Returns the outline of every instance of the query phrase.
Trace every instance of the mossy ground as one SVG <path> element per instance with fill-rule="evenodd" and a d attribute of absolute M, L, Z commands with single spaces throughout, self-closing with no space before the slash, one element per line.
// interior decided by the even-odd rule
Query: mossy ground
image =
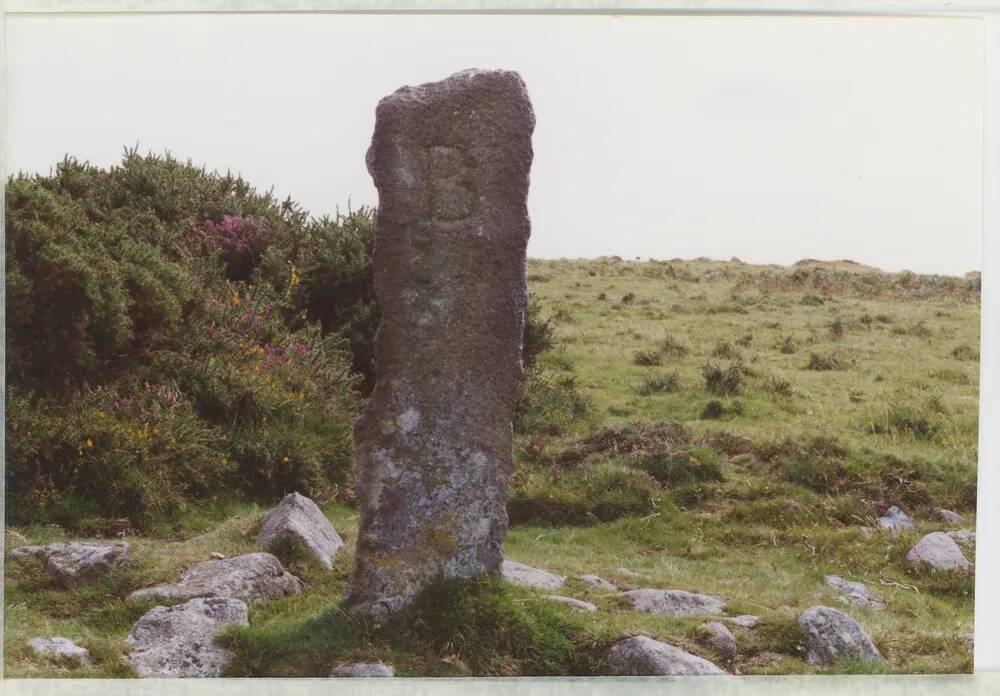
<path fill-rule="evenodd" d="M 973 631 L 973 580 L 914 572 L 905 564 L 905 552 L 921 534 L 946 528 L 932 512 L 946 506 L 974 519 L 978 399 L 979 306 L 973 297 L 939 288 L 922 293 L 922 277 L 864 285 L 844 278 L 858 269 L 829 264 L 826 285 L 777 270 L 778 281 L 761 281 L 763 269 L 734 262 L 632 262 L 604 259 L 592 261 L 531 261 L 530 286 L 556 324 L 563 349 L 541 359 L 571 367 L 578 386 L 593 402 L 591 414 L 555 434 L 519 436 L 516 479 L 519 513 L 505 541 L 506 556 L 569 577 L 562 593 L 597 603 L 598 613 L 580 615 L 533 592 L 488 581 L 437 589 L 393 628 L 379 630 L 348 619 L 336 608 L 349 574 L 358 511 L 337 503 L 324 509 L 348 543 L 331 572 L 300 558 L 289 567 L 306 582 L 305 594 L 251 607 L 251 625 L 225 633 L 235 656 L 228 673 L 234 676 L 325 676 L 336 660 L 379 659 L 392 663 L 400 676 L 463 675 L 602 674 L 606 644 L 623 635 L 643 632 L 723 664 L 721 657 L 697 643 L 698 618 L 675 619 L 626 611 L 614 596 L 572 578 L 595 573 L 621 587 L 672 587 L 726 597 L 728 614 L 760 614 L 763 622 L 750 632 L 733 627 L 741 654 L 729 668 L 744 674 L 817 672 L 803 662 L 796 620 L 803 609 L 816 604 L 841 606 L 822 578 L 828 573 L 862 581 L 889 603 L 883 612 L 848 606 L 889 661 L 877 666 L 843 661 L 827 672 L 969 672 L 973 665 L 965 637 Z M 137 587 L 173 579 L 183 567 L 216 551 L 229 555 L 254 550 L 253 533 L 264 508 L 235 501 L 224 501 L 183 515 L 183 524 L 154 538 L 131 538 L 137 565 L 86 590 L 68 591 L 52 585 L 35 562 L 6 563 L 5 642 L 7 677 L 112 677 L 132 674 L 121 658 L 124 636 L 144 608 L 125 605 L 124 596 Z M 696 452 L 689 461 L 596 448 L 572 460 L 562 456 L 602 428 L 664 421 L 683 422 Z M 69 637 L 93 651 L 95 667 L 73 668 L 35 657 L 25 642 L 38 635 Z M 916 530 L 896 536 L 864 531 L 885 504 L 900 504 L 915 518 Z M 736 393 L 713 393 L 706 383 L 706 362 L 728 369 L 737 360 L 743 368 Z M 58 527 L 7 528 L 7 547 L 66 538 Z M 619 482 L 601 497 L 601 514 L 587 514 L 587 501 L 564 487 L 598 486 L 593 482 Z M 663 373 L 670 388 L 649 389 L 650 377 Z M 702 418 L 711 400 L 721 403 L 719 418 Z"/>

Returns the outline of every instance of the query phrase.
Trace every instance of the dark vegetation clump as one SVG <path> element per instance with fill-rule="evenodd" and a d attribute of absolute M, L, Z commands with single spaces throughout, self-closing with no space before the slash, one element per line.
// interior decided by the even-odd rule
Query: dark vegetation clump
<path fill-rule="evenodd" d="M 740 351 L 727 341 L 718 341 L 712 351 L 712 357 L 721 359 L 734 360 L 740 358 Z"/>
<path fill-rule="evenodd" d="M 770 376 L 764 379 L 763 386 L 764 391 L 774 398 L 779 399 L 790 399 L 797 395 L 797 393 L 792 382 L 788 379 L 774 376 Z"/>
<path fill-rule="evenodd" d="M 691 432 L 682 424 L 671 421 L 653 423 L 636 421 L 621 425 L 610 425 L 595 431 L 577 441 L 553 457 L 552 464 L 561 469 L 576 467 L 590 456 L 598 454 L 629 457 L 640 456 L 666 446 L 675 446 L 689 443 L 692 437 Z"/>
<path fill-rule="evenodd" d="M 620 304 L 625 305 L 632 304 L 636 299 L 636 295 L 631 292 L 627 292 L 621 299 Z"/>
<path fill-rule="evenodd" d="M 727 405 L 720 401 L 715 399 L 706 402 L 699 415 L 700 420 L 715 420 L 727 417 L 735 417 L 743 414 L 743 404 L 739 401 L 734 401 Z"/>
<path fill-rule="evenodd" d="M 713 363 L 706 363 L 702 368 L 702 373 L 706 389 L 713 394 L 724 395 L 734 395 L 740 393 L 744 376 L 744 369 L 741 362 L 735 360 L 725 369 Z"/>
<path fill-rule="evenodd" d="M 793 354 L 797 352 L 797 347 L 792 336 L 786 336 L 779 342 L 778 349 L 783 354 Z"/>
<path fill-rule="evenodd" d="M 652 453 L 641 458 L 638 466 L 652 476 L 663 485 L 670 486 L 693 482 L 720 481 L 724 479 L 720 456 L 708 445 L 697 445 L 690 448 L 677 449 L 667 452 Z"/>
<path fill-rule="evenodd" d="M 681 391 L 682 385 L 678 371 L 673 371 L 675 372 L 646 376 L 636 388 L 637 393 L 643 396 L 648 396 L 661 393 L 673 393 Z"/>
<path fill-rule="evenodd" d="M 816 295 L 810 294 L 806 294 L 801 298 L 800 303 L 801 305 L 810 306 L 819 306 L 825 304 L 825 301 L 820 297 Z"/>
<path fill-rule="evenodd" d="M 657 350 L 661 355 L 675 357 L 682 357 L 688 354 L 688 347 L 670 334 L 666 334 L 660 341 L 657 346 Z"/>
<path fill-rule="evenodd" d="M 845 333 L 845 325 L 842 319 L 838 317 L 831 321 L 828 326 L 830 334 L 831 340 L 838 341 L 842 339 Z"/>
<path fill-rule="evenodd" d="M 653 351 L 639 351 L 634 354 L 633 359 L 634 364 L 641 366 L 658 366 L 662 364 L 662 357 L 659 352 Z"/>
<path fill-rule="evenodd" d="M 810 354 L 810 359 L 806 366 L 806 370 L 819 371 L 832 371 L 845 369 L 845 364 L 842 358 L 835 353 L 825 355 L 814 352 Z"/>
<path fill-rule="evenodd" d="M 951 353 L 952 357 L 958 360 L 969 361 L 978 361 L 980 358 L 980 351 L 967 344 L 961 344 L 953 349 Z"/>

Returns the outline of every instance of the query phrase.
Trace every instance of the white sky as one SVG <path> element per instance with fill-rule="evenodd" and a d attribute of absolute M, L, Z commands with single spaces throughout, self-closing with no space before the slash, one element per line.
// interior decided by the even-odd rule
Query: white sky
<path fill-rule="evenodd" d="M 255 186 L 291 196 L 316 215 L 378 201 L 364 163 L 378 99 L 402 85 L 435 80 L 467 67 L 517 69 L 527 83 L 537 117 L 529 208 L 533 223 L 529 254 L 535 257 L 739 257 L 747 261 L 790 263 L 802 258 L 849 258 L 888 269 L 959 274 L 981 267 L 982 137 L 982 26 L 978 20 L 943 19 L 700 17 L 257 15 L 151 15 L 143 16 L 9 16 L 7 26 L 7 171 L 48 171 L 66 152 L 104 167 L 118 162 L 125 144 L 244 174 Z"/>

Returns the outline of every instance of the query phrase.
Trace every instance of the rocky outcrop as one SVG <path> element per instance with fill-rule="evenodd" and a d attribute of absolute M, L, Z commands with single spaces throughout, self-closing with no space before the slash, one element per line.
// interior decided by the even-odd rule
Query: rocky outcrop
<path fill-rule="evenodd" d="M 565 604 L 578 611 L 590 613 L 597 611 L 597 606 L 591 603 L 581 600 L 575 598 L 557 595 L 546 595 L 546 598 L 556 602 Z"/>
<path fill-rule="evenodd" d="M 106 544 L 98 544 L 74 542 L 68 543 L 53 543 L 35 546 L 24 546 L 13 549 L 10 553 L 11 558 L 16 559 L 35 557 L 41 560 L 45 568 L 57 581 L 66 586 L 75 586 L 95 582 L 114 569 L 125 565 L 131 561 L 128 543 L 123 541 Z"/>
<path fill-rule="evenodd" d="M 611 583 L 595 575 L 580 575 L 577 579 L 596 589 L 606 590 L 613 592 L 617 592 L 618 588 Z"/>
<path fill-rule="evenodd" d="M 974 567 L 965 557 L 957 543 L 947 534 L 942 532 L 933 532 L 920 539 L 908 552 L 906 558 L 914 567 L 942 571 L 973 573 Z"/>
<path fill-rule="evenodd" d="M 913 523 L 911 519 L 903 510 L 896 506 L 891 506 L 886 513 L 878 519 L 878 523 L 881 528 L 894 533 L 898 533 L 902 531 L 913 529 Z"/>
<path fill-rule="evenodd" d="M 200 597 L 217 597 L 239 599 L 250 604 L 302 593 L 302 582 L 295 576 L 285 571 L 278 559 L 269 553 L 258 552 L 217 560 L 208 560 L 196 564 L 184 572 L 177 584 L 168 584 L 137 590 L 129 595 L 130 600 L 163 599 L 187 600 Z"/>
<path fill-rule="evenodd" d="M 216 635 L 226 625 L 248 625 L 248 609 L 244 602 L 236 599 L 213 597 L 194 599 L 169 608 L 161 606 L 154 607 L 139 619 L 125 639 L 131 650 L 124 658 L 142 678 L 193 677 L 218 677 L 232 655 L 216 642 Z"/>
<path fill-rule="evenodd" d="M 501 570 L 503 579 L 513 584 L 538 589 L 554 590 L 563 586 L 565 578 L 526 564 L 508 560 L 503 560 Z"/>
<path fill-rule="evenodd" d="M 635 611 L 675 616 L 721 615 L 725 607 L 724 600 L 712 596 L 693 593 L 681 590 L 639 589 L 621 593 L 619 596 L 623 597 L 631 608 Z"/>
<path fill-rule="evenodd" d="M 727 661 L 731 661 L 736 658 L 738 650 L 736 639 L 726 626 L 720 622 L 714 621 L 702 624 L 699 628 L 699 640 L 705 645 L 711 648 L 721 655 Z"/>
<path fill-rule="evenodd" d="M 311 499 L 294 492 L 284 497 L 280 503 L 263 518 L 257 540 L 258 546 L 273 552 L 280 552 L 285 545 L 295 545 L 299 546 L 315 557 L 326 569 L 331 570 L 333 558 L 343 545 L 343 541 L 334 527 L 316 504 Z"/>
<path fill-rule="evenodd" d="M 937 512 L 940 518 L 945 522 L 949 524 L 959 525 L 965 523 L 965 517 L 962 515 L 953 511 L 945 509 L 939 509 Z"/>
<path fill-rule="evenodd" d="M 699 675 L 718 675 L 726 673 L 709 661 L 671 645 L 641 635 L 627 638 L 616 643 L 611 647 L 607 659 L 609 667 L 618 675 L 627 676 L 676 676 Z"/>
<path fill-rule="evenodd" d="M 883 661 L 883 657 L 866 632 L 854 619 L 839 610 L 823 606 L 814 606 L 801 613 L 798 623 L 805 637 L 806 661 L 814 666 L 827 666 L 842 658 L 851 658 L 867 661 Z"/>
<path fill-rule="evenodd" d="M 840 593 L 839 600 L 876 610 L 883 610 L 886 605 L 884 601 L 872 594 L 864 584 L 858 582 L 848 581 L 838 576 L 830 575 L 825 577 L 825 584 Z"/>
<path fill-rule="evenodd" d="M 385 678 L 394 676 L 394 668 L 381 662 L 377 663 L 368 663 L 361 662 L 357 663 L 346 663 L 333 666 L 330 673 L 330 677 L 339 678 Z"/>

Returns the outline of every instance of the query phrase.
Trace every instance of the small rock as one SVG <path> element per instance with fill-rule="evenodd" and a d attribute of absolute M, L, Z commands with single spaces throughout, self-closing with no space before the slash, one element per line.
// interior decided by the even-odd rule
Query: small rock
<path fill-rule="evenodd" d="M 943 521 L 952 524 L 963 524 L 965 521 L 965 517 L 958 513 L 945 509 L 938 509 L 938 514 Z"/>
<path fill-rule="evenodd" d="M 65 637 L 55 637 L 47 638 L 37 637 L 29 640 L 29 646 L 38 654 L 74 662 L 79 665 L 88 666 L 93 664 L 89 650 L 78 645 Z"/>
<path fill-rule="evenodd" d="M 621 593 L 620 596 L 625 597 L 633 610 L 648 613 L 662 614 L 672 616 L 713 615 L 721 615 L 725 606 L 725 602 L 719 598 L 680 590 L 638 589 Z"/>
<path fill-rule="evenodd" d="M 232 624 L 248 625 L 248 608 L 244 602 L 236 599 L 213 597 L 194 599 L 169 608 L 161 606 L 154 607 L 137 621 L 124 641 L 133 648 L 124 658 L 142 678 L 193 677 L 217 677 L 232 654 L 214 641 L 221 627 Z"/>
<path fill-rule="evenodd" d="M 645 578 L 649 576 L 643 574 L 630 569 L 623 566 L 616 569 L 619 574 L 629 577 L 636 578 Z"/>
<path fill-rule="evenodd" d="M 737 655 L 737 644 L 734 636 L 725 625 L 716 621 L 701 624 L 700 629 L 702 642 L 716 651 L 728 661 L 732 661 Z"/>
<path fill-rule="evenodd" d="M 849 602 L 862 606 L 877 610 L 883 610 L 886 605 L 884 601 L 872 594 L 864 584 L 857 582 L 848 581 L 838 576 L 833 575 L 825 576 L 825 583 L 833 589 L 841 593 L 840 600 L 844 602 Z"/>
<path fill-rule="evenodd" d="M 503 560 L 501 572 L 503 579 L 514 584 L 526 587 L 551 590 L 561 588 L 564 583 L 564 578 L 532 566 L 509 560 Z"/>
<path fill-rule="evenodd" d="M 209 554 L 211 559 L 221 560 L 225 558 L 227 557 L 223 554 L 219 552 L 212 552 Z"/>
<path fill-rule="evenodd" d="M 872 527 L 866 526 L 862 526 L 857 529 L 865 539 L 871 539 L 874 535 L 876 530 Z"/>
<path fill-rule="evenodd" d="M 550 600 L 566 604 L 579 611 L 588 612 L 596 612 L 597 608 L 595 604 L 581 600 L 575 598 L 557 595 L 546 595 L 546 598 Z"/>
<path fill-rule="evenodd" d="M 385 678 L 394 676 L 394 667 L 380 662 L 378 663 L 351 663 L 334 665 L 330 673 L 330 677 L 351 678 Z"/>
<path fill-rule="evenodd" d="M 239 599 L 250 603 L 254 603 L 301 593 L 303 584 L 299 578 L 285 571 L 277 558 L 269 553 L 258 552 L 219 560 L 204 561 L 196 564 L 183 573 L 177 584 L 168 584 L 137 590 L 127 597 L 132 600 L 149 599 L 178 599 L 185 600 L 201 597 L 219 597 Z"/>
<path fill-rule="evenodd" d="M 880 527 L 893 533 L 897 533 L 904 530 L 909 530 L 913 528 L 913 523 L 910 517 L 902 510 L 896 506 L 892 506 L 883 516 L 878 519 L 878 523 Z"/>
<path fill-rule="evenodd" d="M 823 666 L 831 664 L 840 658 L 847 657 L 873 662 L 884 659 L 862 627 L 850 616 L 836 609 L 823 606 L 813 606 L 801 614 L 798 623 L 806 638 L 806 662 L 815 666 Z"/>
<path fill-rule="evenodd" d="M 918 567 L 927 566 L 934 570 L 973 573 L 973 567 L 964 556 L 960 548 L 950 536 L 942 532 L 934 532 L 925 536 L 911 548 L 906 557 L 911 564 Z"/>
<path fill-rule="evenodd" d="M 79 585 L 96 581 L 115 568 L 122 566 L 130 562 L 128 542 L 121 541 L 108 544 L 72 543 L 54 543 L 38 546 L 25 546 L 14 549 L 10 552 L 12 558 L 19 559 L 31 556 L 39 558 L 49 573 L 62 584 L 68 586 Z"/>
<path fill-rule="evenodd" d="M 326 569 L 332 570 L 332 559 L 343 545 L 343 540 L 317 505 L 311 499 L 294 492 L 285 496 L 280 503 L 264 517 L 257 538 L 257 544 L 266 549 L 273 550 L 283 542 L 292 541 L 300 544 L 319 560 Z"/>
<path fill-rule="evenodd" d="M 974 550 L 976 545 L 976 533 L 973 531 L 964 529 L 962 530 L 947 532 L 948 535 L 959 544 L 968 548 Z"/>
<path fill-rule="evenodd" d="M 612 646 L 608 655 L 608 663 L 617 675 L 645 676 L 719 675 L 725 672 L 709 661 L 686 652 L 677 647 L 640 635 L 621 640 Z"/>
<path fill-rule="evenodd" d="M 600 589 L 617 592 L 618 588 L 611 583 L 595 575 L 583 575 L 578 577 L 578 579 L 595 588 Z"/>
<path fill-rule="evenodd" d="M 736 625 L 744 629 L 753 629 L 760 621 L 760 617 L 755 615 L 738 615 L 730 620 Z"/>

